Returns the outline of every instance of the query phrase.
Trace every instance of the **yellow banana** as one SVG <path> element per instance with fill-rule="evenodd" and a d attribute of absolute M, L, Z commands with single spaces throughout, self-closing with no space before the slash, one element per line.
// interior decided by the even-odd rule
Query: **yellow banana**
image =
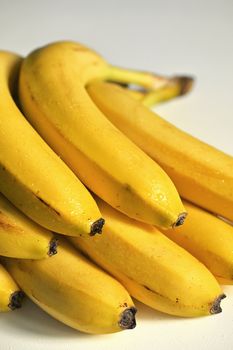
<path fill-rule="evenodd" d="M 52 232 L 48 231 L 26 217 L 18 210 L 0 193 L 0 255 L 10 257 L 29 259 L 42 259 L 57 253 L 57 241 Z"/>
<path fill-rule="evenodd" d="M 2 265 L 0 263 L 0 312 L 7 312 L 21 307 L 21 305 L 23 297 L 23 293 L 19 288 L 12 278 Z"/>
<path fill-rule="evenodd" d="M 31 261 L 22 259 L 4 259 L 5 266 L 26 294 L 39 306 L 53 317 L 70 326 L 81 331 L 89 333 L 108 333 L 117 332 L 124 329 L 130 329 L 135 327 L 135 316 L 136 310 L 128 293 L 120 283 L 86 259 L 79 253 L 67 242 L 62 238 L 59 244 L 59 254 L 55 255 L 49 259 Z"/>
<path fill-rule="evenodd" d="M 166 228 L 182 224 L 186 215 L 185 211 L 175 187 L 164 171 L 108 121 L 91 100 L 86 91 L 85 87 L 92 79 L 107 79 L 116 78 L 118 74 L 123 76 L 128 73 L 111 67 L 100 57 L 95 53 L 79 44 L 70 42 L 61 42 L 49 45 L 33 52 L 25 59 L 20 73 L 19 94 L 21 104 L 27 118 L 48 143 L 79 177 L 83 183 L 117 209 L 136 219 Z M 131 72 L 130 77 L 135 74 Z"/>
<path fill-rule="evenodd" d="M 110 65 L 105 62 L 105 73 L 98 77 L 103 81 L 103 77 L 109 81 L 118 83 L 122 85 L 127 85 L 131 84 L 139 86 L 149 90 L 156 90 L 168 85 L 172 78 L 148 72 L 141 72 L 137 70 L 127 69 L 122 68 Z M 92 56 L 94 53 L 92 50 Z M 103 63 L 103 58 L 101 58 L 101 59 Z M 100 56 L 98 55 L 98 56 L 100 60 Z"/>
<path fill-rule="evenodd" d="M 152 226 L 146 225 L 129 218 L 109 206 L 101 200 L 97 200 L 98 205 L 102 213 L 106 219 L 106 224 L 102 235 L 91 239 L 83 237 L 69 238 L 74 245 L 80 249 L 98 264 L 119 280 L 126 288 L 132 296 L 151 307 L 168 314 L 186 317 L 191 317 L 212 314 L 221 312 L 220 301 L 224 297 L 216 280 L 206 267 L 185 250 L 170 240 L 164 235 Z"/>
<path fill-rule="evenodd" d="M 164 120 L 127 94 L 123 88 L 107 83 L 96 82 L 89 85 L 88 91 L 93 100 L 96 104 L 114 125 L 123 132 L 153 159 L 158 162 L 171 178 L 179 191 L 180 195 L 194 203 L 211 211 L 227 218 L 233 221 L 233 157 L 230 156 L 202 142 L 177 128 L 170 123 Z"/>
<path fill-rule="evenodd" d="M 186 208 L 189 214 L 185 226 L 174 233 L 170 230 L 164 232 L 167 236 L 169 238 L 187 250 L 199 260 L 206 265 L 209 270 L 216 276 L 226 279 L 233 279 L 233 227 L 222 220 L 207 212 L 200 208 L 195 206 L 188 202 L 184 202 Z"/>
<path fill-rule="evenodd" d="M 194 80 L 193 78 L 184 76 L 176 76 L 167 80 L 169 81 L 164 85 L 163 86 L 153 90 L 134 90 L 129 88 L 125 89 L 127 93 L 136 99 L 141 101 L 145 106 L 151 107 L 159 103 L 167 101 L 179 96 L 181 96 L 189 92 L 192 88 Z"/>
<path fill-rule="evenodd" d="M 33 220 L 46 228 L 60 233 L 72 235 L 87 234 L 93 234 L 101 231 L 103 221 L 100 217 L 100 213 L 96 204 L 90 194 L 72 172 L 41 138 L 26 120 L 17 107 L 12 97 L 15 93 L 14 87 L 16 85 L 21 58 L 15 54 L 1 51 L 0 54 L 0 83 L 1 89 L 0 112 L 1 116 L 0 123 L 0 191 L 17 207 Z"/>

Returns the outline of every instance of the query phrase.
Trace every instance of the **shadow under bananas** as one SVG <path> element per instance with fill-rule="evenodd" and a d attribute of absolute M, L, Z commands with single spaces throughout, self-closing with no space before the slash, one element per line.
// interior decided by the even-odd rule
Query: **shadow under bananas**
<path fill-rule="evenodd" d="M 94 338 L 99 339 L 100 335 L 85 334 L 69 327 L 62 323 L 54 319 L 29 300 L 25 298 L 22 309 L 17 310 L 14 312 L 4 313 L 0 314 L 0 323 L 3 319 L 4 322 L 15 335 L 18 331 L 21 334 L 25 334 L 31 333 L 37 335 L 42 335 L 51 338 L 70 338 L 68 339 L 87 338 L 91 337 L 94 341 Z M 137 314 L 137 323 L 139 327 L 142 321 L 147 321 L 170 322 L 178 322 L 184 318 L 181 317 L 171 316 L 155 310 L 136 300 L 133 300 L 138 311 Z M 101 335 L 101 337 L 108 337 L 112 336 L 110 333 L 105 335 Z M 187 321 L 192 320 L 188 318 Z"/>

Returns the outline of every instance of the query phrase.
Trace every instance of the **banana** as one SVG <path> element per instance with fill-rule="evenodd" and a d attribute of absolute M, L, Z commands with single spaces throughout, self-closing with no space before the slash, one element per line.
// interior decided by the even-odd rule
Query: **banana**
<path fill-rule="evenodd" d="M 53 233 L 43 228 L 35 223 L 25 216 L 18 210 L 0 193 L 0 255 L 10 257 L 29 259 L 42 259 L 57 253 L 57 240 L 54 236 Z"/>
<path fill-rule="evenodd" d="M 84 332 L 91 333 L 108 333 L 117 332 L 126 329 L 130 329 L 135 327 L 135 316 L 136 310 L 132 301 L 128 293 L 120 283 L 86 259 L 79 253 L 62 237 L 59 244 L 59 253 L 49 259 L 31 261 L 22 259 L 10 259 L 4 258 L 4 263 L 6 267 L 25 293 L 39 306 L 50 315 L 69 326 Z"/>
<path fill-rule="evenodd" d="M 216 278 L 220 285 L 233 285 L 233 280 L 231 279 L 227 279 L 216 276 Z"/>
<path fill-rule="evenodd" d="M 21 307 L 23 297 L 23 293 L 19 288 L 12 278 L 2 265 L 0 263 L 0 312 L 7 312 Z"/>
<path fill-rule="evenodd" d="M 165 235 L 188 251 L 199 260 L 206 265 L 209 270 L 216 276 L 226 279 L 233 280 L 233 227 L 222 220 L 207 212 L 200 208 L 195 206 L 188 202 L 184 202 L 185 206 L 189 213 L 186 224 L 183 228 L 177 230 L 174 234 L 172 230 L 164 231 Z"/>
<path fill-rule="evenodd" d="M 96 104 L 114 125 L 127 135 L 130 139 L 144 151 L 153 159 L 158 162 L 161 166 L 172 179 L 182 197 L 210 211 L 221 215 L 233 221 L 233 157 L 230 156 L 202 142 L 177 128 L 170 123 L 164 120 L 127 94 L 123 88 L 108 83 L 94 82 L 88 86 L 88 91 L 93 100 Z"/>
<path fill-rule="evenodd" d="M 80 44 L 69 42 L 62 42 L 49 45 L 33 52 L 24 60 L 20 74 L 19 89 L 20 102 L 27 118 L 46 141 L 77 175 L 85 185 L 118 210 L 133 218 L 166 228 L 178 226 L 183 223 L 186 213 L 175 187 L 164 171 L 108 121 L 91 100 L 85 88 L 89 81 L 96 79 L 115 79 L 119 74 L 119 79 L 123 79 L 124 74 L 129 78 L 133 75 L 108 65 L 100 56 Z"/>
<path fill-rule="evenodd" d="M 168 80 L 167 84 L 163 85 L 163 86 L 153 90 L 137 90 L 128 88 L 124 90 L 130 95 L 136 99 L 141 101 L 145 106 L 152 107 L 157 104 L 163 102 L 168 101 L 172 99 L 183 95 L 187 93 L 192 89 L 194 81 L 193 77 L 181 76 L 176 76 L 169 79 Z"/>
<path fill-rule="evenodd" d="M 74 237 L 69 239 L 77 248 L 81 250 L 98 264 L 114 276 L 123 284 L 133 297 L 153 308 L 168 314 L 186 317 L 192 317 L 213 314 L 221 312 L 220 301 L 224 297 L 216 280 L 206 267 L 185 250 L 170 240 L 157 229 L 152 226 L 146 225 L 129 218 L 109 206 L 99 199 L 97 202 L 101 212 L 107 220 L 102 235 L 91 239 L 83 237 Z"/>
<path fill-rule="evenodd" d="M 76 177 L 72 172 L 41 138 L 26 120 L 17 107 L 12 97 L 15 93 L 14 88 L 17 82 L 18 73 L 21 62 L 21 58 L 13 53 L 0 51 L 0 87 L 1 91 L 0 110 L 0 190 L 12 203 L 33 220 L 42 226 L 53 231 L 74 236 L 81 234 L 94 234 L 101 231 L 102 226 L 104 222 L 101 216 L 96 204 L 88 191 Z"/>
<path fill-rule="evenodd" d="M 106 80 L 128 86 L 130 84 L 137 85 L 145 89 L 150 90 L 156 90 L 168 85 L 173 77 L 169 77 L 164 76 L 153 73 L 147 72 L 141 72 L 137 70 L 127 69 L 110 65 L 108 62 L 107 67 L 105 61 L 105 73 L 99 77 L 102 81 L 105 76 Z M 93 55 L 93 50 L 92 53 Z M 103 63 L 103 58 L 102 61 Z"/>

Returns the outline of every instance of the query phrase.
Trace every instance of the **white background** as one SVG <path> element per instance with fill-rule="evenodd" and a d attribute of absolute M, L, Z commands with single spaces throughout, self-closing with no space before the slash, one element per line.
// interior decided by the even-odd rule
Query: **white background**
<path fill-rule="evenodd" d="M 158 72 L 164 74 L 184 73 L 193 75 L 197 78 L 193 92 L 188 96 L 161 106 L 156 109 L 160 114 L 185 130 L 228 153 L 233 155 L 233 88 L 233 0 L 198 0 L 194 1 L 182 0 L 156 0 L 80 1 L 58 1 L 0 0 L 0 48 L 26 54 L 36 47 L 55 40 L 68 39 L 79 41 L 95 49 L 113 64 L 128 67 Z M 160 314 L 138 303 L 138 324 L 136 329 L 113 335 L 101 336 L 88 336 L 72 330 L 49 317 L 28 301 L 22 309 L 13 313 L 0 315 L 0 350 L 42 350 L 104 349 L 118 350 L 157 349 L 161 350 L 174 349 L 213 349 L 233 350 L 233 286 L 223 288 L 229 297 L 223 301 L 223 313 L 215 316 L 197 319 L 180 319 Z"/>

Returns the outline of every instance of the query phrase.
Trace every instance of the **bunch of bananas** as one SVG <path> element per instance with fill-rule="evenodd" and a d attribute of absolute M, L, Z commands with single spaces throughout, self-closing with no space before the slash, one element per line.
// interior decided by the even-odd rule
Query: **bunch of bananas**
<path fill-rule="evenodd" d="M 183 132 L 151 111 L 148 107 L 186 93 L 192 88 L 192 79 L 188 77 L 165 77 L 146 72 L 123 69 L 111 65 L 91 49 L 74 42 L 57 42 L 35 50 L 25 58 L 9 52 L 0 51 L 0 220 L 0 312 L 20 308 L 23 292 L 50 315 L 73 328 L 89 333 L 110 333 L 134 328 L 136 310 L 131 296 L 155 309 L 171 315 L 190 317 L 221 313 L 220 301 L 225 297 L 218 282 L 222 279 L 229 283 L 233 280 L 233 227 L 218 216 L 233 221 L 233 158 Z M 132 90 L 136 84 L 142 89 Z"/>

